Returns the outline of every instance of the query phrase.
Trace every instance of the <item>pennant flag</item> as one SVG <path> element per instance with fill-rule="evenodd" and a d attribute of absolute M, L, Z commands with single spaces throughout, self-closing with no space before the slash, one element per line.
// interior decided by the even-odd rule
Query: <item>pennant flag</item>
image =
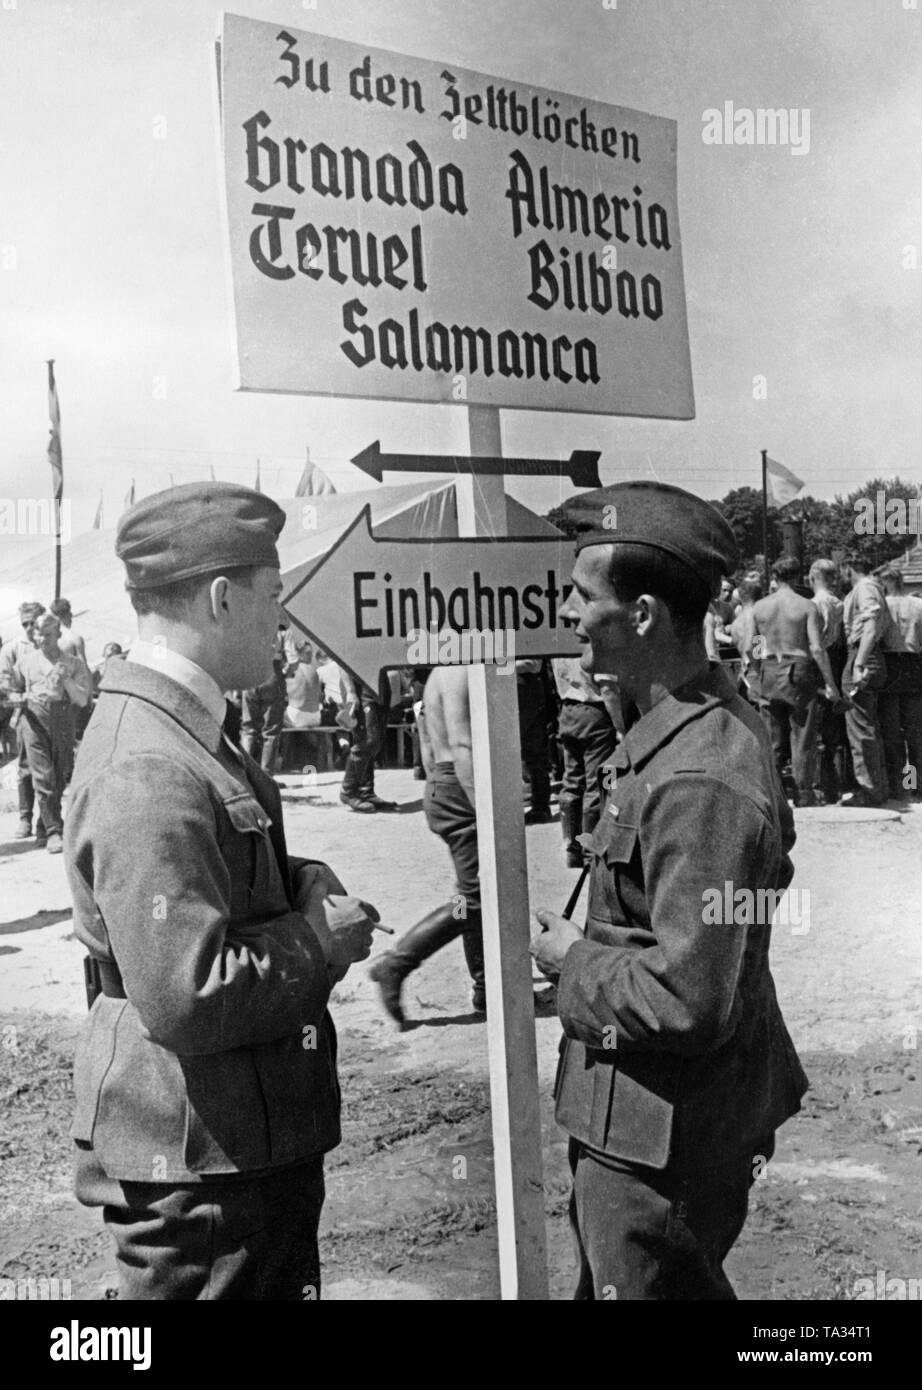
<path fill-rule="evenodd" d="M 92 528 L 98 530 L 102 529 L 103 513 L 103 492 L 100 488 L 99 500 Z"/>
<path fill-rule="evenodd" d="M 260 460 L 257 459 L 256 477 L 254 486 L 254 490 L 258 493 L 262 493 L 260 469 Z"/>
<path fill-rule="evenodd" d="M 766 457 L 766 477 L 769 500 L 777 507 L 782 507 L 788 504 L 805 485 L 794 473 L 770 457 Z"/>
<path fill-rule="evenodd" d="M 131 485 L 125 497 L 124 504 L 125 509 L 129 508 L 134 505 L 135 499 L 135 480 L 132 479 Z"/>
<path fill-rule="evenodd" d="M 296 497 L 311 497 L 331 495 L 336 493 L 335 487 L 330 479 L 322 470 L 308 462 L 305 466 L 295 492 Z"/>
<path fill-rule="evenodd" d="M 53 484 L 53 495 L 56 503 L 61 503 L 63 491 L 63 471 L 60 410 L 54 372 L 54 360 L 47 360 L 48 374 L 49 407 L 51 430 L 48 446 L 48 457 L 52 472 Z"/>

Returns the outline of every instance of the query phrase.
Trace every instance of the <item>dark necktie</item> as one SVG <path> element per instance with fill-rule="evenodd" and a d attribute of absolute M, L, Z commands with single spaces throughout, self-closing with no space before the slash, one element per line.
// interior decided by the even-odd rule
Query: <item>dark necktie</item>
<path fill-rule="evenodd" d="M 232 702 L 227 699 L 223 730 L 224 734 L 236 748 L 240 748 L 241 729 L 242 717 L 240 709 Z"/>

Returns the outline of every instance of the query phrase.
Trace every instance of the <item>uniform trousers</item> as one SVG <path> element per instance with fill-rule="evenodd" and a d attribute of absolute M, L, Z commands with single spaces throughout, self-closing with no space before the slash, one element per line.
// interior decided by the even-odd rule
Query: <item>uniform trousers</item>
<path fill-rule="evenodd" d="M 867 661 L 867 669 L 870 675 L 869 682 L 863 689 L 852 692 L 853 672 L 858 649 L 857 645 L 850 647 L 842 679 L 843 693 L 851 700 L 845 715 L 845 720 L 856 784 L 873 798 L 882 801 L 887 799 L 888 789 L 884 750 L 878 715 L 879 693 L 887 681 L 885 662 L 880 651 L 873 651 Z"/>
<path fill-rule="evenodd" d="M 781 660 L 766 656 L 762 661 L 757 689 L 759 710 L 770 736 L 775 763 L 780 776 L 788 743 L 790 747 L 791 773 L 799 794 L 808 797 L 812 794 L 816 773 L 816 739 L 818 712 L 818 669 L 810 658 L 785 658 Z"/>
<path fill-rule="evenodd" d="M 241 742 L 243 749 L 271 775 L 275 772 L 278 750 L 278 741 L 284 725 L 284 718 L 288 697 L 283 664 L 274 661 L 272 678 L 261 686 L 242 692 L 241 709 Z"/>
<path fill-rule="evenodd" d="M 446 843 L 451 855 L 456 877 L 456 892 L 463 897 L 468 910 L 480 910 L 479 864 L 476 817 L 475 812 L 462 785 L 458 779 L 452 762 L 436 763 L 427 781 L 423 802 L 428 828 Z"/>
<path fill-rule="evenodd" d="M 550 753 L 548 737 L 548 711 L 544 678 L 539 674 L 518 673 L 517 686 L 519 710 L 520 754 L 530 783 L 532 811 L 537 814 L 547 814 L 550 803 Z"/>
<path fill-rule="evenodd" d="M 21 821 L 31 823 L 35 802 L 35 791 L 29 766 L 27 750 L 23 727 L 25 720 L 25 713 L 20 711 L 20 717 L 15 729 L 17 760 L 17 784 L 19 816 Z M 37 834 L 45 834 L 40 812 L 37 824 Z"/>
<path fill-rule="evenodd" d="M 76 1196 L 86 1206 L 102 1206 L 104 1221 L 115 1240 L 121 1300 L 204 1301 L 239 1300 L 315 1301 L 320 1297 L 318 1226 L 325 1193 L 322 1157 L 255 1176 L 204 1179 L 199 1183 L 173 1184 L 116 1180 L 108 1176 L 91 1148 L 78 1146 Z"/>
<path fill-rule="evenodd" d="M 34 792 L 39 804 L 40 820 L 47 835 L 63 833 L 61 798 L 73 765 L 74 724 L 69 701 L 50 702 L 46 710 L 29 705 L 24 708 L 19 728 Z"/>
<path fill-rule="evenodd" d="M 571 1138 L 569 1154 L 573 1183 L 569 1213 L 580 1262 L 575 1300 L 614 1299 L 630 1301 L 728 1301 L 737 1298 L 722 1265 L 745 1223 L 750 1186 L 775 1151 L 773 1134 L 752 1152 L 745 1148 L 734 1155 L 717 1156 L 703 1145 L 695 1156 L 671 1160 L 663 1171 L 623 1162 L 593 1152 Z"/>
<path fill-rule="evenodd" d="M 600 814 L 600 793 L 598 783 L 598 770 L 615 749 L 617 738 L 616 731 L 606 708 L 599 702 L 566 700 L 562 702 L 558 722 L 558 737 L 564 756 L 562 784 L 559 798 L 562 812 L 566 807 L 573 807 L 575 816 L 580 816 L 582 832 L 594 830 Z"/>
<path fill-rule="evenodd" d="M 378 755 L 384 746 L 389 708 L 389 699 L 384 699 L 363 687 L 359 692 L 353 741 L 346 763 L 341 791 L 342 796 L 369 800 L 374 794 L 374 766 Z"/>
<path fill-rule="evenodd" d="M 880 691 L 878 709 L 890 795 L 895 798 L 903 797 L 908 789 L 919 795 L 922 776 L 922 653 L 887 653 L 885 657 L 888 681 L 887 686 Z M 904 786 L 904 769 L 907 763 L 912 772 Z"/>

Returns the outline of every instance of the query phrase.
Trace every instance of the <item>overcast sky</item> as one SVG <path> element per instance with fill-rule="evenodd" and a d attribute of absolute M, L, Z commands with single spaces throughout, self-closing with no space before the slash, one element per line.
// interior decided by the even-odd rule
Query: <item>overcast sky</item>
<path fill-rule="evenodd" d="M 852 489 L 874 473 L 922 479 L 919 426 L 922 371 L 922 271 L 906 268 L 908 246 L 922 250 L 922 12 L 895 0 L 623 0 L 612 9 L 595 0 L 318 0 L 236 0 L 233 11 L 669 116 L 678 121 L 679 197 L 697 419 L 675 423 L 516 411 L 503 412 L 504 446 L 509 453 L 567 453 L 575 447 L 602 449 L 602 482 L 653 476 L 710 497 L 759 480 L 759 449 L 766 447 L 823 498 Z M 45 358 L 55 357 L 64 425 L 64 468 L 76 532 L 90 525 L 101 487 L 111 525 L 133 477 L 140 494 L 209 475 L 251 483 L 259 455 L 267 492 L 292 495 L 307 445 L 340 491 L 366 485 L 347 459 L 378 437 L 386 450 L 464 452 L 467 428 L 462 407 L 235 394 L 212 74 L 219 8 L 209 0 L 0 0 L 0 404 L 0 497 L 41 495 L 48 483 Z M 704 144 L 702 113 L 731 100 L 738 107 L 808 109 L 811 149 Z M 518 478 L 508 490 L 541 512 L 558 501 L 558 483 Z M 767 400 L 752 398 L 755 375 L 767 380 Z"/>

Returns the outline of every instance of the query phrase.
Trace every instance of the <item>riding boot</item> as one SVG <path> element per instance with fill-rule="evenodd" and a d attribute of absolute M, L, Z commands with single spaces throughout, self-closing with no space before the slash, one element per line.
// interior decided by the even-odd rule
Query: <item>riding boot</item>
<path fill-rule="evenodd" d="M 279 739 L 278 735 L 269 735 L 264 738 L 260 760 L 261 768 L 270 775 L 274 775 L 276 770 L 277 750 Z"/>
<path fill-rule="evenodd" d="M 403 980 L 426 959 L 467 930 L 469 918 L 456 916 L 456 904 L 448 903 L 436 909 L 408 930 L 395 946 L 376 961 L 369 972 L 370 976 L 380 987 L 383 1005 L 392 1018 L 403 1028 L 406 1022 L 400 998 Z"/>
<path fill-rule="evenodd" d="M 35 798 L 31 778 L 27 779 L 20 778 L 17 783 L 19 814 L 20 832 L 17 838 L 25 838 L 32 834 L 32 818 Z"/>
<path fill-rule="evenodd" d="M 473 985 L 471 997 L 472 1007 L 479 1012 L 486 1012 L 485 974 L 481 914 L 479 909 L 469 913 L 466 929 L 461 937 L 466 961 Z"/>
<path fill-rule="evenodd" d="M 582 868 L 584 860 L 582 847 L 577 838 L 583 829 L 583 809 L 581 800 L 570 800 L 566 801 L 562 799 L 560 805 L 561 819 L 567 866 L 573 868 Z"/>
<path fill-rule="evenodd" d="M 256 733 L 246 731 L 241 734 L 241 747 L 243 751 L 255 761 L 259 764 L 262 750 L 262 736 Z"/>

